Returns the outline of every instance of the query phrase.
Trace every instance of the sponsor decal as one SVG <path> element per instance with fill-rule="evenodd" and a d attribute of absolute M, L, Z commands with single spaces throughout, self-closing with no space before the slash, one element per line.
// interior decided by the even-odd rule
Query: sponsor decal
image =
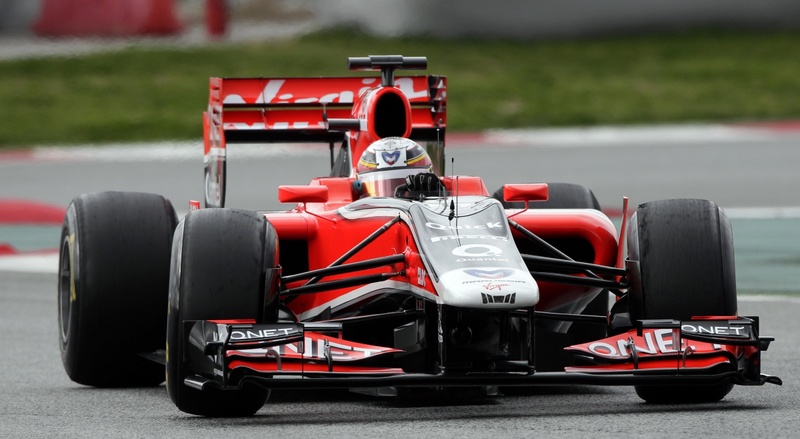
<path fill-rule="evenodd" d="M 714 352 L 722 350 L 722 345 L 681 339 L 681 345 L 677 346 L 676 330 L 670 329 L 649 329 L 643 331 L 641 336 L 637 335 L 635 330 L 620 335 L 589 343 L 568 347 L 569 350 L 586 352 L 595 356 L 614 360 L 631 359 L 631 352 L 635 350 L 638 357 L 642 358 L 679 353 L 688 348 L 692 352 L 696 353 L 705 352 Z"/>
<path fill-rule="evenodd" d="M 496 246 L 481 244 L 470 244 L 460 246 L 452 250 L 452 254 L 461 257 L 456 259 L 456 262 L 474 262 L 493 261 L 508 262 L 508 258 L 497 257 L 495 256 L 502 254 L 502 250 Z"/>
<path fill-rule="evenodd" d="M 460 258 L 456 259 L 456 262 L 509 262 L 509 258 L 487 257 L 477 257 L 475 258 Z"/>
<path fill-rule="evenodd" d="M 496 240 L 506 242 L 509 240 L 505 237 L 501 236 L 487 235 L 448 235 L 446 236 L 432 237 L 430 242 L 435 242 L 452 240 L 475 239 L 483 239 Z"/>
<path fill-rule="evenodd" d="M 255 104 L 266 103 L 313 103 L 317 102 L 322 104 L 335 102 L 344 103 L 353 103 L 355 97 L 368 88 L 364 87 L 359 90 L 344 90 L 320 96 L 315 96 L 303 98 L 296 98 L 291 91 L 287 92 L 281 90 L 286 81 L 281 79 L 273 79 L 268 82 L 257 100 Z M 225 100 L 225 104 L 236 99 L 244 101 L 240 96 L 234 95 L 229 95 Z"/>
<path fill-rule="evenodd" d="M 741 338 L 749 338 L 750 334 L 749 327 L 743 326 L 721 325 L 714 324 L 713 322 L 694 322 L 690 324 L 686 323 L 681 325 L 681 330 L 688 334 L 719 336 Z"/>
<path fill-rule="evenodd" d="M 481 284 L 486 285 L 490 284 L 495 283 L 493 279 L 483 279 L 481 280 L 469 280 L 461 281 L 461 285 Z M 516 284 L 526 284 L 525 280 L 513 279 L 503 279 L 503 285 Z"/>
<path fill-rule="evenodd" d="M 483 279 L 499 279 L 511 276 L 514 272 L 513 270 L 509 269 L 483 270 L 479 269 L 465 269 L 464 272 L 474 277 L 477 277 Z"/>
<path fill-rule="evenodd" d="M 292 326 L 286 326 L 288 327 L 283 327 L 260 329 L 235 329 L 231 331 L 230 337 L 230 341 L 266 340 L 284 338 L 300 334 L 296 327 Z"/>
<path fill-rule="evenodd" d="M 418 267 L 417 270 L 417 282 L 419 286 L 425 287 L 426 283 L 426 271 L 420 267 Z"/>
<path fill-rule="evenodd" d="M 488 222 L 484 224 L 476 224 L 448 225 L 431 222 L 427 222 L 425 225 L 429 228 L 440 230 L 481 230 L 502 229 L 503 227 L 501 222 Z"/>
<path fill-rule="evenodd" d="M 303 341 L 298 341 L 267 348 L 247 349 L 229 351 L 228 356 L 236 355 L 248 357 L 263 357 L 276 354 L 284 359 L 298 359 L 327 360 L 329 354 L 332 361 L 356 361 L 388 353 L 399 352 L 397 349 L 369 345 L 331 337 L 316 333 L 306 332 Z"/>
<path fill-rule="evenodd" d="M 400 152 L 401 151 L 398 150 L 394 151 L 383 151 L 381 154 L 383 159 L 386 164 L 391 166 L 395 164 L 400 157 Z"/>
<path fill-rule="evenodd" d="M 485 289 L 488 290 L 493 290 L 502 291 L 502 288 L 510 286 L 509 284 L 503 283 L 487 283 L 481 286 Z"/>
<path fill-rule="evenodd" d="M 417 90 L 414 87 L 414 83 L 413 78 L 403 77 L 399 78 L 396 78 L 395 83 L 398 88 L 410 99 L 421 98 L 426 98 L 428 95 L 428 90 L 424 86 Z"/>
<path fill-rule="evenodd" d="M 361 82 L 360 87 L 344 88 L 315 96 L 308 96 L 308 91 L 293 81 L 282 79 L 273 79 L 269 80 L 255 101 L 256 104 L 264 104 L 285 103 L 305 104 L 318 103 L 322 104 L 336 102 L 344 104 L 350 104 L 355 102 L 355 98 L 371 88 L 377 86 L 376 78 L 366 77 Z M 410 100 L 428 97 L 428 90 L 425 81 L 417 81 L 417 85 L 412 78 L 397 78 L 394 83 Z M 237 94 L 230 94 L 224 97 L 224 104 L 247 103 L 243 97 Z M 296 93 L 306 97 L 296 97 Z M 419 89 L 415 89 L 415 85 L 419 86 Z"/>
<path fill-rule="evenodd" d="M 483 244 L 466 244 L 458 247 L 452 250 L 452 254 L 456 256 L 469 257 L 475 257 L 494 256 L 502 254 L 502 250 L 495 246 Z"/>
<path fill-rule="evenodd" d="M 485 280 L 480 280 L 462 281 L 461 283 L 462 285 L 479 284 L 490 284 L 495 281 L 491 279 L 483 279 Z M 502 281 L 506 284 L 514 283 L 517 284 L 526 284 L 527 282 L 523 280 L 505 279 Z"/>

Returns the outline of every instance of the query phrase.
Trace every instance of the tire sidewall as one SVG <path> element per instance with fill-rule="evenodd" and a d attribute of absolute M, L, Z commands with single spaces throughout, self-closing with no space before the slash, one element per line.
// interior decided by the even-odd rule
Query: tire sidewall
<path fill-rule="evenodd" d="M 60 353 L 65 370 L 72 379 L 81 379 L 78 375 L 81 361 L 80 330 L 81 314 L 80 307 L 83 297 L 79 301 L 76 292 L 76 285 L 80 280 L 80 268 L 78 263 L 79 243 L 76 214 L 74 204 L 70 204 L 63 223 L 60 243 L 58 297 L 58 325 Z M 68 269 L 68 273 L 63 272 Z"/>
<path fill-rule="evenodd" d="M 180 407 L 183 402 L 182 390 L 185 388 L 182 383 L 188 374 L 183 359 L 183 347 L 180 340 L 184 339 L 182 324 L 180 286 L 184 229 L 185 221 L 180 221 L 176 229 L 172 245 L 167 323 L 166 356 L 166 387 L 168 395 L 173 402 Z"/>

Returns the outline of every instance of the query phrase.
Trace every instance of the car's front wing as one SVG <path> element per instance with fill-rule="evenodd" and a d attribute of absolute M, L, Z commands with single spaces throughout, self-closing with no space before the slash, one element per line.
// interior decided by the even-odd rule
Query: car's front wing
<path fill-rule="evenodd" d="M 185 322 L 188 335 L 188 357 L 193 374 L 186 378 L 185 384 L 198 389 L 217 388 L 237 388 L 247 382 L 270 388 L 377 388 L 381 387 L 518 386 L 589 384 L 596 385 L 707 385 L 727 381 L 742 385 L 782 384 L 780 378 L 760 373 L 760 353 L 768 348 L 772 338 L 758 336 L 758 318 L 700 318 L 692 321 L 655 320 L 639 322 L 639 328 L 601 340 L 568 347 L 582 365 L 567 368 L 561 372 L 538 372 L 526 361 L 508 362 L 504 372 L 430 373 L 406 373 L 399 367 L 385 367 L 386 361 L 375 361 L 381 357 L 400 352 L 393 348 L 368 345 L 342 339 L 340 323 L 296 323 L 246 324 L 206 321 Z"/>

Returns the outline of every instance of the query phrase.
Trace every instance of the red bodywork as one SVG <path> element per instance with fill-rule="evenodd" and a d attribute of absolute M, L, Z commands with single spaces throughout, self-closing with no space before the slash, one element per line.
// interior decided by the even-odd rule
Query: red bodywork
<path fill-rule="evenodd" d="M 326 267 L 392 218 L 391 214 L 354 221 L 348 220 L 339 215 L 336 209 L 354 201 L 352 189 L 352 178 L 318 178 L 311 181 L 311 186 L 319 185 L 328 187 L 328 201 L 302 203 L 290 212 L 268 213 L 267 217 L 276 229 L 282 240 L 299 240 L 308 242 L 308 269 L 312 270 Z M 594 258 L 584 261 L 600 265 L 614 265 L 618 246 L 618 236 L 610 220 L 600 212 L 589 210 L 528 210 L 523 212 L 509 211 L 516 222 L 546 240 L 570 239 L 580 241 L 591 247 Z M 419 252 L 407 225 L 401 222 L 393 226 L 392 232 L 383 235 L 352 258 L 349 262 L 356 262 L 390 254 L 405 253 L 412 256 L 405 268 L 406 276 L 394 279 L 403 282 L 418 283 L 416 273 L 423 267 L 412 264 Z M 536 309 L 549 310 L 578 301 L 584 305 L 598 293 L 598 287 L 579 287 L 540 281 L 540 304 Z M 336 290 L 298 298 L 291 303 L 292 309 L 299 314 L 324 305 L 348 291 Z M 446 176 L 443 180 L 445 187 L 459 195 L 489 195 L 481 180 L 477 177 L 459 177 L 458 192 L 454 189 L 453 178 Z M 424 288 L 436 295 L 428 278 Z M 281 260 L 282 265 L 291 267 L 291 261 Z M 373 272 L 388 272 L 390 269 L 374 269 Z M 286 285 L 290 288 L 297 285 Z"/>

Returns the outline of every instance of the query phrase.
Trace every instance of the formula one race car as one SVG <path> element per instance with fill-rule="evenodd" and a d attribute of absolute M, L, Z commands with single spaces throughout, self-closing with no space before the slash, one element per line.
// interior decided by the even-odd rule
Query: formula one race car
<path fill-rule="evenodd" d="M 711 201 L 690 199 L 656 201 L 640 205 L 632 215 L 625 214 L 619 232 L 600 208 L 591 190 L 572 184 L 506 184 L 492 196 L 479 177 L 444 175 L 447 85 L 445 76 L 395 76 L 395 70 L 428 68 L 424 57 L 374 56 L 348 59 L 350 70 L 380 71 L 380 76 L 305 78 L 211 79 L 209 108 L 205 115 L 205 208 L 192 201 L 190 212 L 179 222 L 170 201 L 153 194 L 108 192 L 78 196 L 69 207 L 62 230 L 59 285 L 59 320 L 62 360 L 71 380 L 93 386 L 159 385 L 165 378 L 169 397 L 183 412 L 211 416 L 247 416 L 260 409 L 274 388 L 344 388 L 389 395 L 408 388 L 497 388 L 509 392 L 530 386 L 579 384 L 632 385 L 644 401 L 685 403 L 721 400 L 735 385 L 782 384 L 779 378 L 762 374 L 760 357 L 773 339 L 759 335 L 759 318 L 738 316 L 731 226 L 723 211 Z M 279 200 L 295 207 L 282 212 L 256 212 L 225 208 L 226 146 L 241 143 L 326 143 L 331 151 L 331 173 L 304 186 L 279 186 Z"/>

